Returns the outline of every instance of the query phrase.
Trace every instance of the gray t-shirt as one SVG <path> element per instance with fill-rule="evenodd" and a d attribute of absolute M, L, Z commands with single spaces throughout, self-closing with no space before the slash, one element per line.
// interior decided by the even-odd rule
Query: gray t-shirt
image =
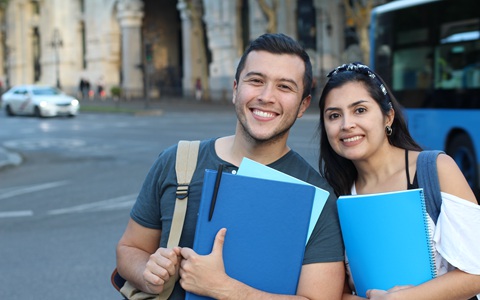
<path fill-rule="evenodd" d="M 324 178 L 297 153 L 292 150 L 285 155 L 268 166 L 280 171 L 328 191 L 330 195 L 320 217 L 306 246 L 303 264 L 340 261 L 344 261 L 344 248 L 338 219 L 335 195 L 331 187 Z M 130 214 L 132 219 L 139 224 L 148 228 L 163 230 L 159 246 L 166 247 L 168 239 L 176 197 L 177 180 L 175 170 L 175 163 L 177 144 L 166 149 L 160 154 L 147 175 L 137 199 Z M 235 173 L 238 168 L 218 157 L 215 151 L 215 144 L 216 138 L 202 141 L 200 146 L 196 170 L 189 186 L 189 194 L 187 211 L 179 246 L 192 248 L 203 182 L 204 170 L 209 169 L 216 170 L 220 164 L 225 165 L 224 171 Z M 170 299 L 184 299 L 184 293 L 178 282 Z"/>

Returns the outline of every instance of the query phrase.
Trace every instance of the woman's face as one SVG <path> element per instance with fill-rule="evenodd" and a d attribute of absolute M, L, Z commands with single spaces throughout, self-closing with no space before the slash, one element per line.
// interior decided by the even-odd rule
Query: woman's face
<path fill-rule="evenodd" d="M 379 105 L 370 95 L 364 84 L 360 82 L 349 82 L 339 87 L 332 89 L 326 97 L 325 101 L 324 116 L 323 122 L 330 145 L 337 154 L 345 158 L 353 161 L 367 159 L 383 146 L 388 145 L 388 140 L 385 131 L 385 127 L 393 122 L 393 109 L 388 117 L 383 114 Z"/>

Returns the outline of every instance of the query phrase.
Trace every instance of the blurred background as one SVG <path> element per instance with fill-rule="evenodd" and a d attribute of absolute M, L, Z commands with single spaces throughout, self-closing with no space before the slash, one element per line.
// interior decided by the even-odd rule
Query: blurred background
<path fill-rule="evenodd" d="M 313 63 L 314 86 L 311 108 L 294 125 L 288 143 L 318 170 L 319 143 L 316 130 L 319 122 L 317 102 L 328 72 L 340 64 L 357 61 L 367 64 L 384 79 L 404 108 L 412 136 L 426 149 L 443 150 L 454 158 L 479 199 L 480 175 L 480 133 L 477 129 L 480 118 L 480 0 L 470 0 L 120 0 L 0 0 L 0 89 L 2 109 L 0 115 L 0 299 L 120 299 L 108 280 L 115 266 L 115 247 L 126 225 L 130 211 L 146 174 L 160 151 L 182 139 L 191 140 L 233 134 L 235 115 L 231 103 L 234 74 L 242 52 L 251 40 L 266 32 L 282 32 L 298 40 L 307 50 Z"/>
<path fill-rule="evenodd" d="M 300 41 L 308 51 L 312 59 L 317 86 L 322 82 L 325 73 L 333 67 L 346 61 L 362 61 L 368 64 L 368 33 L 369 15 L 372 7 L 388 1 L 380 0 L 175 0 L 1 0 L 0 8 L 0 79 L 4 89 L 20 84 L 42 83 L 56 86 L 71 94 L 78 94 L 86 82 L 95 94 L 100 86 L 107 96 L 129 98 L 149 97 L 155 99 L 165 95 L 194 95 L 195 89 L 201 87 L 203 101 L 222 101 L 229 100 L 233 76 L 240 57 L 249 41 L 266 32 L 282 32 Z"/>

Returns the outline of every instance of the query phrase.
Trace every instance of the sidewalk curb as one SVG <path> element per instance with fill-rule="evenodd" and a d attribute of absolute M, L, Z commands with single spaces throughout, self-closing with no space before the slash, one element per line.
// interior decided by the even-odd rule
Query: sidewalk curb
<path fill-rule="evenodd" d="M 153 110 L 149 110 L 139 111 L 132 114 L 135 116 L 160 116 L 164 114 L 164 111 L 160 109 L 154 109 Z"/>
<path fill-rule="evenodd" d="M 0 146 L 0 169 L 5 168 L 9 166 L 17 166 L 21 164 L 23 162 L 23 158 L 17 153 L 8 151 Z"/>

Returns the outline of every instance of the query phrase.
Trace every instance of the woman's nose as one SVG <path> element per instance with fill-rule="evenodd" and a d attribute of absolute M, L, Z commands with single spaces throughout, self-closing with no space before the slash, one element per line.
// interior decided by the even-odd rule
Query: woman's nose
<path fill-rule="evenodd" d="M 354 128 L 356 125 L 351 118 L 344 117 L 341 129 L 344 130 L 348 130 Z"/>

